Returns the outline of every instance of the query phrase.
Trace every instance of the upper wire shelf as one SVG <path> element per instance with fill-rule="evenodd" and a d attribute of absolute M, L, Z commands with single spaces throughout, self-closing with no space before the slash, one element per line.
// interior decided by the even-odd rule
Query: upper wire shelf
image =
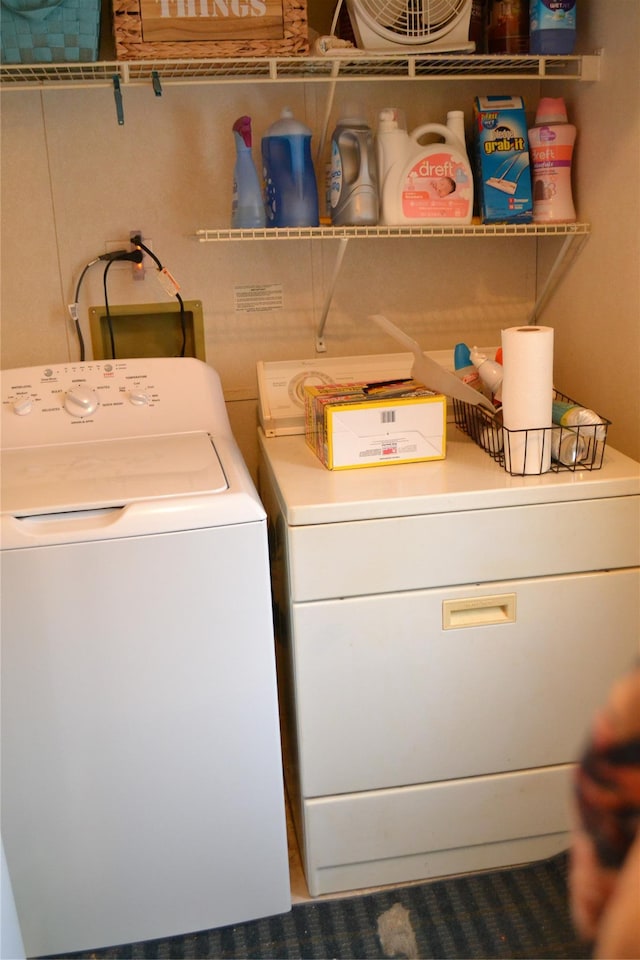
<path fill-rule="evenodd" d="M 572 56 L 412 54 L 396 54 L 349 51 L 345 54 L 321 56 L 227 58 L 182 60 L 106 61 L 80 63 L 0 64 L 0 86 L 5 88 L 40 87 L 55 89 L 82 86 L 112 86 L 115 77 L 123 84 L 161 83 L 166 84 L 195 83 L 291 82 L 317 82 L 341 80 L 408 80 L 431 79 L 460 80 L 476 77 L 487 79 L 557 79 L 587 81 L 599 80 L 601 55 Z"/>
<path fill-rule="evenodd" d="M 501 223 L 489 224 L 474 223 L 467 225 L 442 224 L 421 226 L 404 225 L 400 226 L 352 226 L 338 227 L 332 226 L 247 229 L 207 228 L 197 229 L 193 237 L 200 242 L 244 240 L 354 239 L 358 238 L 433 237 L 542 237 L 557 236 L 572 237 L 585 236 L 590 233 L 590 224 L 581 222 L 545 224 L 540 223 L 518 224 Z"/>

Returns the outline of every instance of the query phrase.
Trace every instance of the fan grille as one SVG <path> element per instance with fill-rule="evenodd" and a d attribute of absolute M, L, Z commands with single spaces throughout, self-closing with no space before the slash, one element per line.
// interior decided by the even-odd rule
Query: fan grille
<path fill-rule="evenodd" d="M 398 37 L 415 40 L 432 38 L 451 28 L 465 10 L 468 0 L 358 0 L 359 5 L 374 25 Z"/>

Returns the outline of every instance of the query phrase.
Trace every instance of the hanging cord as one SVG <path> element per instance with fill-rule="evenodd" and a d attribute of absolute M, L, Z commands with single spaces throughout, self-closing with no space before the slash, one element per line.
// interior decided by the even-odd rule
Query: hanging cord
<path fill-rule="evenodd" d="M 103 283 L 104 295 L 105 311 L 111 349 L 111 358 L 115 360 L 116 358 L 115 341 L 112 320 L 110 312 L 108 299 L 107 278 L 109 269 L 114 261 L 110 261 L 105 267 L 103 274 Z"/>
<path fill-rule="evenodd" d="M 179 356 L 184 358 L 186 349 L 186 320 L 183 300 L 177 288 L 176 282 L 163 265 L 155 253 L 143 242 L 142 238 L 139 234 L 132 237 L 131 241 L 134 246 L 145 253 L 153 260 L 157 267 L 163 281 L 168 277 L 169 283 L 162 282 L 163 287 L 169 292 L 173 293 L 179 305 L 179 314 L 180 320 L 182 341 Z"/>
<path fill-rule="evenodd" d="M 68 306 L 69 313 L 74 323 L 80 350 L 80 362 L 84 361 L 86 356 L 85 345 L 79 318 L 79 301 L 82 284 L 85 276 L 90 267 L 99 262 L 106 262 L 103 277 L 105 311 L 109 335 L 112 358 L 116 360 L 115 339 L 108 298 L 107 278 L 112 263 L 127 261 L 139 264 L 143 262 L 144 252 L 153 260 L 163 281 L 169 280 L 162 285 L 173 294 L 178 302 L 182 338 L 181 343 L 180 356 L 184 358 L 186 350 L 186 321 L 184 303 L 178 291 L 176 282 L 164 267 L 159 259 L 149 247 L 144 244 L 140 236 L 136 235 L 131 241 L 136 248 L 132 251 L 122 249 L 99 255 L 88 262 L 83 268 L 77 281 L 73 303 Z"/>
<path fill-rule="evenodd" d="M 142 262 L 143 256 L 141 250 L 137 250 L 131 251 L 124 251 L 120 252 L 116 255 L 111 256 L 105 267 L 103 274 L 103 282 L 105 306 L 105 310 L 110 342 L 112 359 L 116 359 L 115 341 L 112 320 L 109 307 L 107 285 L 107 278 L 110 267 L 116 262 L 129 261 L 138 264 Z"/>
<path fill-rule="evenodd" d="M 99 262 L 109 262 L 115 259 L 131 259 L 129 250 L 122 249 L 99 255 L 87 263 L 82 270 L 78 279 L 76 286 L 73 303 L 68 305 L 69 314 L 74 323 L 80 350 L 80 360 L 82 363 L 85 359 L 85 345 L 80 323 L 79 314 L 79 303 L 81 287 L 85 276 L 90 267 Z M 141 262 L 142 257 L 136 256 L 134 262 Z"/>
<path fill-rule="evenodd" d="M 79 277 L 76 287 L 73 303 L 68 307 L 71 318 L 75 325 L 76 333 L 79 344 L 80 352 L 80 360 L 82 363 L 85 359 L 85 345 L 79 319 L 78 310 L 80 291 L 84 277 L 91 266 L 100 261 L 100 257 L 96 257 L 85 265 Z"/>

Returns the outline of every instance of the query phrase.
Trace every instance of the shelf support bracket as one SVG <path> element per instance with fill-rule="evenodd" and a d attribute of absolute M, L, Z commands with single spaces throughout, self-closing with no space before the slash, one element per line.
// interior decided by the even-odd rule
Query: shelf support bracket
<path fill-rule="evenodd" d="M 589 234 L 573 234 L 566 237 L 556 258 L 538 295 L 527 321 L 528 325 L 535 325 L 544 305 L 559 282 L 579 253 Z"/>
<path fill-rule="evenodd" d="M 324 340 L 324 331 L 336 284 L 339 275 L 349 239 L 348 237 L 341 237 L 339 240 L 339 247 L 330 282 L 325 298 L 321 317 L 316 336 L 316 352 L 321 353 L 326 352 L 326 346 Z"/>
<path fill-rule="evenodd" d="M 123 99 L 120 84 L 120 77 L 115 73 L 112 78 L 114 91 L 114 97 L 116 108 L 117 121 L 119 125 L 123 125 L 124 123 Z"/>

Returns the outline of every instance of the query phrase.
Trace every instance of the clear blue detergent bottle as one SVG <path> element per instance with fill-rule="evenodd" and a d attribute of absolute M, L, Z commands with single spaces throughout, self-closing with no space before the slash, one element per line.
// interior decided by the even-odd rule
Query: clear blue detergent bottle
<path fill-rule="evenodd" d="M 270 126 L 262 140 L 263 171 L 265 184 L 267 225 L 274 227 L 319 226 L 318 190 L 311 154 L 311 130 L 295 119 L 290 108 L 284 108 L 280 119 Z"/>
<path fill-rule="evenodd" d="M 265 227 L 266 217 L 261 186 L 252 156 L 251 117 L 243 116 L 234 121 L 233 130 L 236 149 L 236 160 L 234 170 L 234 176 L 231 224 L 233 228 L 245 229 Z"/>
<path fill-rule="evenodd" d="M 538 55 L 569 55 L 573 53 L 576 40 L 576 12 L 577 0 L 530 0 L 530 53 Z"/>

